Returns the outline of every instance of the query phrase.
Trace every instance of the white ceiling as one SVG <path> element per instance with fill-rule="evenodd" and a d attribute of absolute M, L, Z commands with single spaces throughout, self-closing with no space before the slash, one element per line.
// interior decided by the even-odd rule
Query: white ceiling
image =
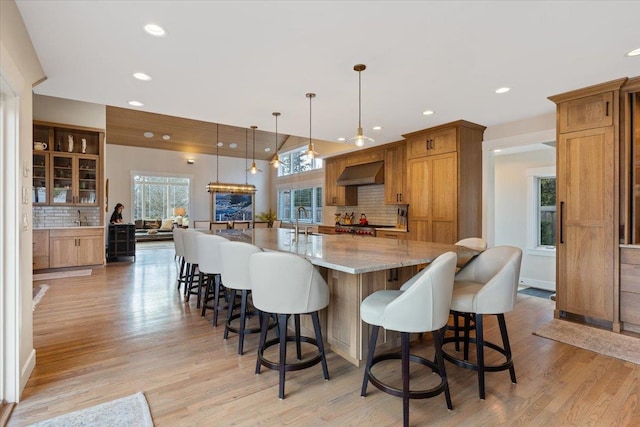
<path fill-rule="evenodd" d="M 50 1 L 16 0 L 48 80 L 33 89 L 38 94 L 128 108 L 127 101 L 138 100 L 146 105 L 139 110 L 243 127 L 258 125 L 258 129 L 274 131 L 273 111 L 279 111 L 278 131 L 287 134 L 309 137 L 309 103 L 304 94 L 314 91 L 312 138 L 331 141 L 355 135 L 358 122 L 358 75 L 352 67 L 359 62 L 368 65 L 362 76 L 362 124 L 366 134 L 376 139 L 376 144 L 399 140 L 402 134 L 461 119 L 492 126 L 553 112 L 555 107 L 547 96 L 627 76 L 640 75 L 640 56 L 625 58 L 624 53 L 640 47 L 640 1 L 467 1 L 88 1 Z M 148 22 L 163 26 L 169 34 L 163 38 L 150 37 L 142 29 Z M 131 73 L 142 71 L 154 77 L 151 82 L 137 81 Z M 513 88 L 508 94 L 498 95 L 493 92 L 504 85 Z M 431 117 L 421 115 L 427 108 L 436 111 Z M 384 128 L 373 132 L 374 124 Z"/>

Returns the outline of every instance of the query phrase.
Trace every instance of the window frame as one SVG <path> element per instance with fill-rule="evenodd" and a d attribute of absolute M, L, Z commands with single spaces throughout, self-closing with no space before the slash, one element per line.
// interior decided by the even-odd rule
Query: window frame
<path fill-rule="evenodd" d="M 527 227 L 527 253 L 534 255 L 555 257 L 556 251 L 556 246 L 543 246 L 539 245 L 540 225 L 540 218 L 539 213 L 540 209 L 539 200 L 539 180 L 542 178 L 556 178 L 556 166 L 546 166 L 548 167 L 530 168 L 526 169 L 527 181 L 527 217 L 526 221 Z"/>
<path fill-rule="evenodd" d="M 297 208 L 293 202 L 296 191 L 302 191 L 311 190 L 311 208 L 306 210 L 307 212 L 311 211 L 312 218 L 300 218 L 298 222 L 306 224 L 322 224 L 322 218 L 324 205 L 323 204 L 324 190 L 323 186 L 311 186 L 309 187 L 285 188 L 277 190 L 277 216 L 279 220 L 294 222 Z M 282 205 L 282 193 L 290 193 L 289 198 L 290 201 L 286 207 Z M 288 218 L 283 215 L 285 207 L 288 211 Z M 320 191 L 320 196 L 318 196 L 318 191 Z"/>
<path fill-rule="evenodd" d="M 289 165 L 289 169 L 294 169 L 294 159 L 297 159 L 297 165 L 302 164 L 299 160 L 307 156 L 300 154 L 307 150 L 306 145 L 283 153 L 279 153 L 280 165 L 278 168 L 277 173 L 277 178 L 296 175 L 318 170 L 324 167 L 324 160 L 316 157 L 311 160 L 312 166 L 310 169 L 294 172 L 290 172 L 286 173 L 284 169 L 287 164 Z"/>
<path fill-rule="evenodd" d="M 132 221 L 138 219 L 144 219 L 147 217 L 139 218 L 135 218 L 135 208 L 136 196 L 135 187 L 136 183 L 135 176 L 145 176 L 167 178 L 180 178 L 189 180 L 188 189 L 188 201 L 187 206 L 180 206 L 185 207 L 186 211 L 185 217 L 188 218 L 192 215 L 191 209 L 193 205 L 192 201 L 194 200 L 193 196 L 194 178 L 192 174 L 180 174 L 163 172 L 145 171 L 134 171 L 130 171 L 131 193 L 131 198 L 130 202 L 131 210 L 131 215 Z M 162 219 L 168 219 L 174 217 L 172 209 L 179 206 L 175 206 L 171 207 L 169 203 L 167 209 L 170 211 L 164 213 Z"/>

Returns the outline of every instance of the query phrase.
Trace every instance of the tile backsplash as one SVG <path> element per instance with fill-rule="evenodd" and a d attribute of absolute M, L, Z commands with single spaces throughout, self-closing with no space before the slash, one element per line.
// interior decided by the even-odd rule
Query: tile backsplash
<path fill-rule="evenodd" d="M 356 223 L 360 218 L 362 213 L 365 214 L 369 223 L 377 225 L 396 225 L 398 206 L 394 205 L 386 205 L 384 201 L 384 185 L 367 185 L 358 187 L 358 206 L 329 206 L 325 210 L 326 217 L 324 221 L 325 225 L 334 223 L 335 213 L 354 213 Z"/>
<path fill-rule="evenodd" d="M 100 207 L 85 207 L 63 206 L 33 206 L 32 213 L 32 228 L 70 227 L 79 225 L 76 222 L 80 216 L 84 224 L 85 216 L 89 226 L 96 226 L 100 225 Z M 77 214 L 80 210 L 80 215 Z"/>

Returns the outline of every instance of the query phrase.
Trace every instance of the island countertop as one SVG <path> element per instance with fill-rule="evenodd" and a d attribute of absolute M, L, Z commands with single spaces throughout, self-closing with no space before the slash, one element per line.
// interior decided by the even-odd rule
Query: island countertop
<path fill-rule="evenodd" d="M 296 242 L 293 230 L 287 229 L 259 229 L 244 230 L 217 230 L 211 232 L 229 239 L 249 242 L 263 249 L 297 254 L 303 256 L 315 265 L 352 274 L 358 274 L 429 263 L 442 253 L 449 251 L 456 252 L 460 260 L 469 259 L 478 254 L 476 250 L 456 245 L 414 241 L 377 238 L 368 236 L 346 235 L 313 234 L 305 235 L 300 233 Z"/>

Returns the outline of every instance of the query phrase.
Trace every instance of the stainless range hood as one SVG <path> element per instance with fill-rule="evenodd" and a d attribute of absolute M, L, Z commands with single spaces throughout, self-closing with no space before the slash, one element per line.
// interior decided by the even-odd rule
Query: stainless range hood
<path fill-rule="evenodd" d="M 381 161 L 353 166 L 347 166 L 337 180 L 337 184 L 343 186 L 352 186 L 363 185 L 380 184 L 384 184 L 384 162 Z"/>

